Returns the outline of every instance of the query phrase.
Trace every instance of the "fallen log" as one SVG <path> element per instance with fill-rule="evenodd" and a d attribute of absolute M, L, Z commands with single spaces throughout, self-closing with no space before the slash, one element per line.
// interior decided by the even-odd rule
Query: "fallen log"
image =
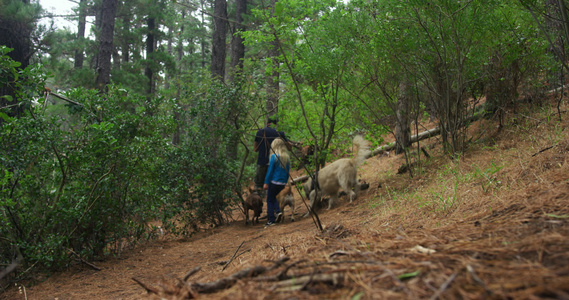
<path fill-rule="evenodd" d="M 441 129 L 439 126 L 434 128 L 424 131 L 412 136 L 410 139 L 410 143 L 415 143 L 422 140 L 441 134 Z M 480 105 L 473 111 L 472 115 L 467 118 L 463 121 L 463 126 L 468 124 L 479 119 L 484 116 L 485 105 Z M 371 151 L 369 155 L 366 156 L 366 159 L 377 155 L 384 152 L 393 150 L 396 146 L 396 142 L 393 142 L 379 147 Z M 308 175 L 304 175 L 291 180 L 292 185 L 293 184 L 306 181 L 309 177 Z"/>

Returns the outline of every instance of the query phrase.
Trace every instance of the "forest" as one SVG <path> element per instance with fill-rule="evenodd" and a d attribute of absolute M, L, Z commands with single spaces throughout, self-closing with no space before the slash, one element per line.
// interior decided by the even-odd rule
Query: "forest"
<path fill-rule="evenodd" d="M 63 16 L 77 27 L 57 28 L 54 21 L 62 17 L 49 14 L 36 0 L 0 0 L 0 282 L 3 287 L 37 273 L 66 270 L 78 257 L 88 262 L 118 255 L 126 248 L 152 241 L 163 230 L 175 236 L 191 236 L 205 228 L 214 228 L 232 221 L 233 209 L 243 203 L 242 192 L 254 176 L 256 155 L 252 148 L 255 133 L 270 117 L 279 118 L 279 128 L 292 140 L 315 150 L 305 165 L 299 151 L 293 151 L 293 167 L 304 167 L 310 176 L 326 162 L 347 154 L 354 135 L 363 133 L 374 149 L 394 139 L 396 152 L 404 157 L 412 180 L 425 161 L 420 143 L 413 142 L 411 133 L 427 130 L 419 125 L 431 120 L 439 129 L 444 156 L 459 158 L 475 138 L 468 133 L 468 123 L 480 118 L 492 119 L 500 129 L 514 122 L 510 114 L 529 104 L 538 110 L 548 91 L 563 87 L 568 69 L 564 45 L 569 42 L 569 23 L 566 0 L 432 0 L 372 1 L 296 0 L 210 0 L 78 0 L 73 14 Z M 558 98 L 555 119 L 561 120 L 562 97 Z"/>

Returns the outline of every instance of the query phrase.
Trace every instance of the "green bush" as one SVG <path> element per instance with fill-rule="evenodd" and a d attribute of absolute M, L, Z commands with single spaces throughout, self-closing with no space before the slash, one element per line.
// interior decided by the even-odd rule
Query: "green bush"
<path fill-rule="evenodd" d="M 150 100 L 115 86 L 110 86 L 108 95 L 99 95 L 95 90 L 77 89 L 66 92 L 65 109 L 52 107 L 40 94 L 39 87 L 35 93 L 20 91 L 18 102 L 26 107 L 25 113 L 12 118 L 3 112 L 0 131 L 0 263 L 8 265 L 20 252 L 24 259 L 24 269 L 53 271 L 67 267 L 77 255 L 89 260 L 120 254 L 120 250 L 152 237 L 154 228 L 148 224 L 159 220 L 174 233 L 189 234 L 198 229 L 200 224 L 218 225 L 227 221 L 230 205 L 236 202 L 237 172 L 238 166 L 235 161 L 226 158 L 236 132 L 227 121 L 229 113 L 234 113 L 239 109 L 231 105 L 239 91 L 227 90 L 220 86 L 211 85 L 206 96 L 188 98 L 192 107 L 181 124 L 186 137 L 180 145 L 172 145 L 170 141 L 176 125 L 168 108 L 168 100 L 158 98 Z M 28 72 L 19 78 L 19 86 L 32 86 L 43 87 L 42 76 L 35 76 L 29 71 L 16 71 L 17 65 L 9 64 L 9 58 L 2 56 L 1 72 Z M 30 105 L 37 98 L 40 105 Z"/>

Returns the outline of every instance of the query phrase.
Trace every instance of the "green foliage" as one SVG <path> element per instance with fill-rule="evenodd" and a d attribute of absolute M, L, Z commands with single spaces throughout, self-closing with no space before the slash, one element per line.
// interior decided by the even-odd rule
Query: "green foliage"
<path fill-rule="evenodd" d="M 225 223 L 230 212 L 230 205 L 238 203 L 239 198 L 235 192 L 240 190 L 240 182 L 237 182 L 239 166 L 236 161 L 229 158 L 229 154 L 236 146 L 233 139 L 237 133 L 234 125 L 230 122 L 232 116 L 239 115 L 241 91 L 237 89 L 228 88 L 218 82 L 212 82 L 208 85 L 198 86 L 188 85 L 187 95 L 181 100 L 189 106 L 189 110 L 181 110 L 183 123 L 178 125 L 184 128 L 187 136 L 181 144 L 176 146 L 167 156 L 158 176 L 165 193 L 169 193 L 172 197 L 169 206 L 165 211 L 164 220 L 168 229 L 182 233 L 189 234 L 196 230 L 199 225 L 215 226 Z M 180 221 L 184 226 L 179 226 Z"/>
<path fill-rule="evenodd" d="M 119 254 L 124 249 L 152 236 L 153 227 L 148 224 L 159 220 L 175 233 L 191 234 L 200 224 L 217 225 L 224 223 L 230 205 L 236 203 L 238 163 L 226 157 L 235 135 L 235 124 L 226 121 L 239 109 L 240 90 L 212 84 L 204 89 L 187 94 L 191 108 L 184 117 L 185 143 L 173 146 L 168 140 L 176 125 L 171 115 L 162 112 L 173 104 L 161 98 L 148 100 L 119 86 L 111 86 L 108 95 L 99 95 L 95 90 L 75 89 L 66 92 L 64 96 L 81 105 L 68 103 L 53 105 L 50 99 L 46 105 L 28 106 L 28 113 L 18 118 L 11 118 L 4 114 L 0 129 L 0 250 L 2 263 L 9 263 L 16 252 L 23 253 L 26 266 L 49 270 L 64 268 L 72 261 L 71 253 L 76 253 L 87 259 Z M 36 95 L 27 88 L 41 86 L 42 76 L 33 76 L 33 72 L 14 69 L 18 65 L 3 56 L 0 73 L 13 72 L 18 80 L 11 82 L 19 87 L 19 103 L 31 103 Z"/>

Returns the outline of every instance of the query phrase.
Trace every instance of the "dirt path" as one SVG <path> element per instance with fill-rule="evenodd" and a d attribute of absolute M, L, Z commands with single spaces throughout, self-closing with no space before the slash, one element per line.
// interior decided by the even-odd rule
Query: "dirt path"
<path fill-rule="evenodd" d="M 196 267 L 202 267 L 188 282 L 211 282 L 254 266 L 269 266 L 274 262 L 288 256 L 287 271 L 281 267 L 256 278 L 252 275 L 217 293 L 204 295 L 208 299 L 402 299 L 442 298 L 447 299 L 536 299 L 540 298 L 569 299 L 569 130 L 559 132 L 557 124 L 536 123 L 526 126 L 537 129 L 529 138 L 527 129 L 514 126 L 499 133 L 490 121 L 482 121 L 471 128 L 470 137 L 485 131 L 485 142 L 475 143 L 459 161 L 449 161 L 440 151 L 436 139 L 424 144 L 433 157 L 412 180 L 407 174 L 395 175 L 404 158 L 392 154 L 372 157 L 362 167 L 359 175 L 371 185 L 352 203 L 347 203 L 346 196 L 330 211 L 322 210 L 320 218 L 327 230 L 319 232 L 310 218 L 300 218 L 307 211 L 297 194 L 297 221 L 292 223 L 287 218 L 286 223 L 265 229 L 263 225 L 245 226 L 241 217 L 234 223 L 202 233 L 188 240 L 168 240 L 156 241 L 124 253 L 120 258 L 94 263 L 103 270 L 96 271 L 83 264 L 52 276 L 33 286 L 25 286 L 27 299 L 155 299 L 133 280 L 133 276 L 154 289 L 170 290 L 175 280 Z M 1 299 L 26 299 L 16 287 L 0 295 Z M 276 273 L 299 281 L 294 285 L 281 287 L 282 280 L 271 281 Z M 241 244 L 240 253 L 244 252 L 223 270 L 224 265 Z M 319 279 L 316 275 L 328 276 L 328 281 Z M 563 128 L 569 128 L 569 122 L 564 120 Z M 299 285 L 302 278 L 310 279 Z"/>

